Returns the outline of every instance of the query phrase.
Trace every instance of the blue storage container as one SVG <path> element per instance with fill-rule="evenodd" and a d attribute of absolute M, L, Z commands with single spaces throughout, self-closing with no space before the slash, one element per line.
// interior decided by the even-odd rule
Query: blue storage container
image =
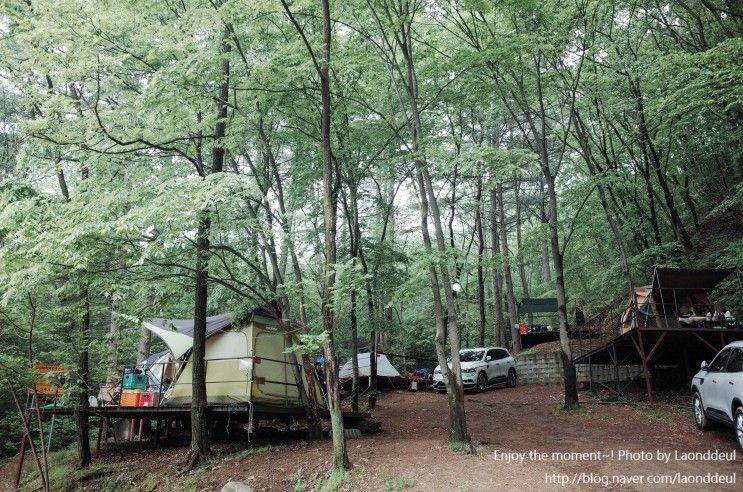
<path fill-rule="evenodd" d="M 123 386 L 123 390 L 147 390 L 148 384 L 148 378 L 145 374 L 129 373 L 124 375 Z"/>

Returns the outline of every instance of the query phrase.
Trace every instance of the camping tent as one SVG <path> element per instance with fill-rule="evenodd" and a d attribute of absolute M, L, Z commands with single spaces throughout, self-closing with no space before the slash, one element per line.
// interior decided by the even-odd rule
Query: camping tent
<path fill-rule="evenodd" d="M 394 377 L 398 378 L 402 377 L 398 371 L 392 365 L 386 355 L 382 354 L 377 354 L 377 376 L 382 377 Z M 359 353 L 357 357 L 359 369 L 359 377 L 370 377 L 370 352 Z M 349 359 L 341 368 L 339 372 L 339 379 L 345 379 L 352 378 L 352 359 Z"/>
<path fill-rule="evenodd" d="M 207 319 L 207 338 L 205 347 L 207 402 L 211 404 L 236 404 L 259 403 L 267 405 L 296 406 L 301 405 L 292 359 L 285 351 L 290 345 L 299 343 L 295 336 L 291 338 L 280 332 L 278 327 L 265 319 L 255 317 L 249 325 L 240 329 L 226 330 L 232 326 L 232 320 L 222 315 Z M 193 328 L 193 320 L 156 320 L 143 323 L 145 327 L 160 337 L 179 361 L 174 363 L 178 369 L 170 392 L 166 394 L 162 404 L 168 406 L 184 406 L 190 404 L 192 397 L 192 369 L 191 352 Z M 318 387 L 314 398 L 322 405 L 323 400 Z M 305 372 L 300 370 L 305 388 L 307 384 Z M 171 325 L 175 330 L 167 329 Z"/>

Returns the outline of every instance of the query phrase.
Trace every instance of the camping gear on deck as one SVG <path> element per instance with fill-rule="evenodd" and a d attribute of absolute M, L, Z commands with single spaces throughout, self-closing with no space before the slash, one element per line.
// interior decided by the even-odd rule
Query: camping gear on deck
<path fill-rule="evenodd" d="M 708 294 L 714 289 L 727 277 L 734 272 L 735 268 L 715 269 L 700 269 L 655 267 L 651 286 L 636 287 L 621 317 L 621 332 L 625 333 L 635 328 L 693 328 L 697 327 L 720 328 L 736 327 L 738 323 L 732 323 L 730 327 L 725 323 L 708 318 L 704 313 L 716 311 Z"/>
<path fill-rule="evenodd" d="M 141 390 L 127 390 L 122 390 L 121 397 L 120 407 L 137 407 L 141 405 L 139 405 Z"/>
<path fill-rule="evenodd" d="M 118 404 L 119 399 L 122 387 L 121 380 L 117 377 L 108 377 L 105 383 L 101 383 L 98 395 L 98 400 L 101 406 L 113 406 Z"/>
<path fill-rule="evenodd" d="M 158 397 L 158 393 L 151 391 L 144 391 L 139 394 L 138 407 L 151 407 L 156 406 Z"/>
<path fill-rule="evenodd" d="M 148 377 L 144 374 L 130 372 L 124 375 L 122 386 L 123 390 L 146 390 L 148 385 Z"/>

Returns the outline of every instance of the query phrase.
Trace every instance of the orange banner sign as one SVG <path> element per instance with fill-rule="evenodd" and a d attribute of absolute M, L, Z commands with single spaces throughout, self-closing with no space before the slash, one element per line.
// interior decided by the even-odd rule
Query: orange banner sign
<path fill-rule="evenodd" d="M 48 364 L 33 364 L 32 369 L 39 374 L 35 386 L 36 393 L 42 395 L 54 396 L 60 394 L 62 390 L 44 377 L 49 373 L 51 373 L 56 376 L 60 377 L 65 375 L 67 371 L 62 367 L 58 365 Z"/>

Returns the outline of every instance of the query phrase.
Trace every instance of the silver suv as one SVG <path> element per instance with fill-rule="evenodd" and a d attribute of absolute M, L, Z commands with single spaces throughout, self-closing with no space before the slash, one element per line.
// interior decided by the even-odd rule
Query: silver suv
<path fill-rule="evenodd" d="M 743 451 L 743 341 L 737 341 L 728 345 L 721 350 L 709 365 L 703 361 L 700 371 L 692 378 L 691 387 L 693 398 L 693 407 L 695 423 L 700 430 L 706 430 L 712 428 L 713 422 L 733 427 L 738 447 Z"/>
<path fill-rule="evenodd" d="M 461 370 L 464 389 L 475 389 L 479 391 L 485 391 L 489 386 L 503 384 L 513 388 L 517 383 L 517 376 L 514 359 L 506 349 L 498 347 L 485 347 L 460 350 Z M 439 392 L 446 390 L 440 365 L 434 371 L 432 387 Z"/>

